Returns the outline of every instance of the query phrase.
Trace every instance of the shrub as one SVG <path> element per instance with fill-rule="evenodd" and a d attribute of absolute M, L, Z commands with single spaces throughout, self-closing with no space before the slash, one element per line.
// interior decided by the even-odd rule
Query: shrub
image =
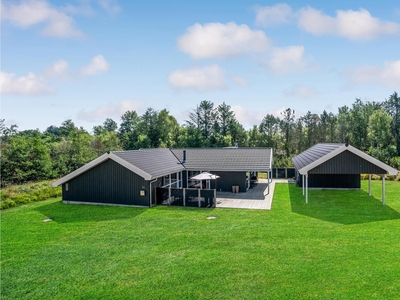
<path fill-rule="evenodd" d="M 11 186 L 7 187 L 0 191 L 1 192 L 0 207 L 1 210 L 13 207 L 17 205 L 26 204 L 32 202 L 42 201 L 47 199 L 61 196 L 61 188 L 59 187 L 56 188 L 52 187 L 50 181 L 42 181 L 40 182 L 26 184 L 18 186 Z"/>

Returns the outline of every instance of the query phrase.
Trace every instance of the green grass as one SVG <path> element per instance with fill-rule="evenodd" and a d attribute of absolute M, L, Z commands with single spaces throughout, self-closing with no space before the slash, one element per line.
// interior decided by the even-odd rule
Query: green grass
<path fill-rule="evenodd" d="M 277 184 L 271 211 L 166 207 L 140 208 L 70 205 L 63 205 L 59 199 L 30 204 L 3 211 L 1 218 L 2 255 L 1 286 L 2 299 L 398 299 L 400 292 L 400 262 L 399 257 L 400 233 L 400 182 L 387 182 L 387 206 L 382 206 L 380 200 L 381 182 L 373 181 L 373 198 L 366 195 L 367 182 L 362 182 L 362 191 L 310 191 L 309 204 L 305 204 L 300 189 L 291 184 Z M 216 220 L 205 220 L 210 215 L 218 216 Z M 42 219 L 54 218 L 53 222 L 43 223 Z"/>

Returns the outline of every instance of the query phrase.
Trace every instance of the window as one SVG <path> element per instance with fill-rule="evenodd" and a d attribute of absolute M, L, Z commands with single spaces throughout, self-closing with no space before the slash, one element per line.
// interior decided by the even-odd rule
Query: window
<path fill-rule="evenodd" d="M 67 182 L 65 185 L 65 191 L 68 191 L 69 185 Z"/>

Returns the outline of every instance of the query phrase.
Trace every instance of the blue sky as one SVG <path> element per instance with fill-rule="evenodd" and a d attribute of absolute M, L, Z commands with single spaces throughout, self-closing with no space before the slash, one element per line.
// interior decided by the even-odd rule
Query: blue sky
<path fill-rule="evenodd" d="M 89 131 L 109 117 L 119 123 L 123 111 L 136 110 L 140 115 L 149 107 L 159 110 L 166 108 L 182 124 L 189 112 L 203 100 L 231 105 L 239 121 L 247 128 L 258 124 L 267 113 L 278 115 L 284 109 L 290 107 L 300 116 L 309 110 L 316 113 L 326 110 L 336 113 L 338 107 L 352 104 L 357 97 L 365 101 L 382 101 L 395 91 L 400 91 L 400 3 L 396 1 L 254 1 L 227 0 L 211 1 L 119 1 L 108 0 L 44 1 L 34 0 L 12 1 L 3 0 L 1 10 L 1 118 L 6 119 L 6 125 L 17 124 L 20 130 L 37 128 L 44 130 L 51 125 L 58 126 L 68 118 Z"/>

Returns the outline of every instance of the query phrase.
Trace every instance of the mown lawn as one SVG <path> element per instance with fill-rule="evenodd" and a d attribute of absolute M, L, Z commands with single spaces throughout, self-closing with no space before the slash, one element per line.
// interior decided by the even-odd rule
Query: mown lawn
<path fill-rule="evenodd" d="M 363 182 L 363 191 L 310 191 L 310 203 L 306 205 L 300 189 L 290 184 L 277 184 L 271 211 L 224 209 L 205 209 L 169 207 L 137 208 L 73 205 L 63 205 L 59 199 L 30 204 L 3 211 L 1 217 L 1 299 L 398 299 L 400 292 L 400 182 L 387 182 L 387 206 L 382 206 L 380 200 L 381 182 L 373 181 L 373 198 L 367 195 L 367 182 Z M 42 219 L 55 218 L 53 222 L 43 223 Z M 206 220 L 209 215 L 215 215 L 218 219 Z"/>

